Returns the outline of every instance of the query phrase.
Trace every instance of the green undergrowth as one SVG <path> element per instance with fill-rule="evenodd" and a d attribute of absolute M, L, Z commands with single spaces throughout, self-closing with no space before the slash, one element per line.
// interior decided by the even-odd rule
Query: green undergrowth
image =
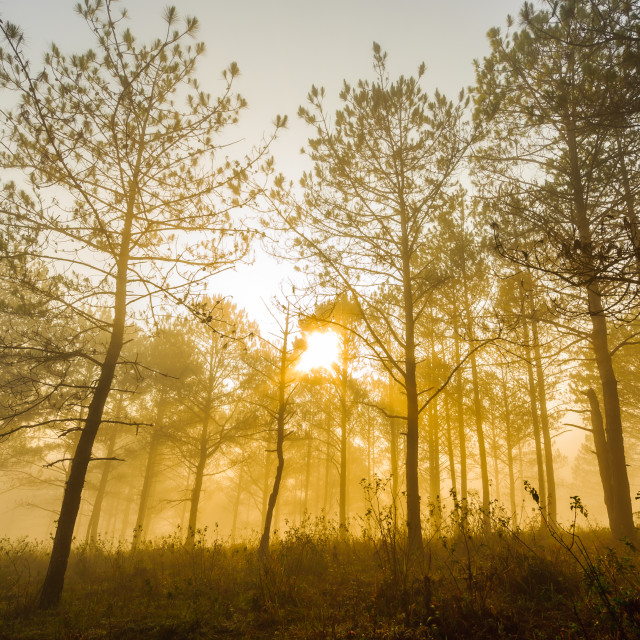
<path fill-rule="evenodd" d="M 137 550 L 100 541 L 75 547 L 69 565 L 62 603 L 57 610 L 41 612 L 33 606 L 46 569 L 48 546 L 28 540 L 0 540 L 0 639 L 80 640 L 107 639 L 303 638 L 309 639 L 528 638 L 640 638 L 640 577 L 638 573 L 638 553 L 632 544 L 612 540 L 607 531 L 583 530 L 537 522 L 524 528 L 514 528 L 508 519 L 492 513 L 491 531 L 478 509 L 464 514 L 460 508 L 442 519 L 433 514 L 425 524 L 425 551 L 412 559 L 408 558 L 404 538 L 393 524 L 398 517 L 390 507 L 376 503 L 374 495 L 369 512 L 355 535 L 324 519 L 306 520 L 274 540 L 268 562 L 259 562 L 255 544 L 236 545 L 208 539 L 206 532 L 200 532 L 192 549 L 184 547 L 181 533 L 138 546 Z"/>

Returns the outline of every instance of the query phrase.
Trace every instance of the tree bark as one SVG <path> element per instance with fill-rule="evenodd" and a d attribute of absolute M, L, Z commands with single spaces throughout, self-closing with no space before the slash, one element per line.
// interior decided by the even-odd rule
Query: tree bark
<path fill-rule="evenodd" d="M 86 538 L 87 542 L 92 542 L 96 540 L 98 533 L 98 529 L 102 506 L 113 461 L 107 459 L 104 464 L 95 498 L 91 515 L 87 529 Z M 117 427 L 113 426 L 109 438 L 106 456 L 108 458 L 112 458 L 114 454 L 117 435 L 116 428 Z"/>
<path fill-rule="evenodd" d="M 153 485 L 155 480 L 157 460 L 162 434 L 164 419 L 165 408 L 164 399 L 160 396 L 156 412 L 156 419 L 150 441 L 146 467 L 139 501 L 138 510 L 132 543 L 132 550 L 136 549 L 138 544 L 144 540 L 147 532 L 148 521 L 149 503 Z"/>
<path fill-rule="evenodd" d="M 210 405 L 205 407 L 206 411 L 204 416 L 199 446 L 199 455 L 195 470 L 193 487 L 191 493 L 189 517 L 187 533 L 185 543 L 188 548 L 193 546 L 195 538 L 197 523 L 197 517 L 203 482 L 205 469 L 208 457 L 208 432 Z"/>
<path fill-rule="evenodd" d="M 343 348 L 342 364 L 340 372 L 339 390 L 340 414 L 340 466 L 339 489 L 339 525 L 341 529 L 345 529 L 347 525 L 347 448 L 348 443 L 347 434 L 348 413 L 347 396 L 348 369 L 347 364 L 346 347 L 344 343 L 346 339 L 343 335 Z"/>
<path fill-rule="evenodd" d="M 483 522 L 485 533 L 490 532 L 491 528 L 490 499 L 490 490 L 487 458 L 483 425 L 482 405 L 480 397 L 479 384 L 479 380 L 477 370 L 476 353 L 475 351 L 470 355 L 474 405 L 474 412 L 479 453 L 482 484 Z"/>
<path fill-rule="evenodd" d="M 539 506 L 546 511 L 547 499 L 546 485 L 539 420 L 539 416 L 537 406 L 537 395 L 532 362 L 531 343 L 528 321 L 525 317 L 523 324 L 524 336 L 525 346 L 524 344 L 526 366 L 527 370 L 530 401 L 536 453 L 536 457 L 538 476 L 538 487 L 536 487 L 539 497 Z"/>
<path fill-rule="evenodd" d="M 453 443 L 450 410 L 450 399 L 448 395 L 445 395 L 445 409 L 446 431 L 447 454 L 448 454 L 450 473 L 452 495 L 457 496 L 457 491 L 456 489 L 457 485 Z"/>
<path fill-rule="evenodd" d="M 604 500 L 608 516 L 610 523 L 615 517 L 613 510 L 614 501 L 613 495 L 611 461 L 609 449 L 606 439 L 602 414 L 597 396 L 594 390 L 590 388 L 585 391 L 590 404 L 590 411 L 593 435 L 600 476 L 603 489 Z"/>
<path fill-rule="evenodd" d="M 285 435 L 285 422 L 287 405 L 286 394 L 288 359 L 288 344 L 290 315 L 289 307 L 287 307 L 280 362 L 278 393 L 277 427 L 276 440 L 277 467 L 272 489 L 268 503 L 264 527 L 259 546 L 258 554 L 262 561 L 266 561 L 269 555 L 269 543 L 273 514 L 278 497 L 285 462 L 284 457 L 283 446 Z"/>
<path fill-rule="evenodd" d="M 547 487 L 547 509 L 549 518 L 555 522 L 557 519 L 557 504 L 553 452 L 548 416 L 546 397 L 546 388 L 542 362 L 538 328 L 538 325 L 532 291 L 530 300 L 532 320 L 531 318 L 537 385 L 540 413 L 540 421 L 543 438 Z"/>
<path fill-rule="evenodd" d="M 460 494 L 458 497 L 463 507 L 463 510 L 466 510 L 468 494 L 467 458 L 466 451 L 466 439 L 464 415 L 463 373 L 463 369 L 461 366 L 456 373 L 456 388 L 455 390 L 456 396 L 458 434 L 460 461 Z M 459 339 L 456 326 L 455 339 L 455 353 L 456 363 L 460 363 L 461 357 Z"/>
<path fill-rule="evenodd" d="M 440 439 L 437 406 L 437 398 L 431 401 L 428 413 L 429 445 L 429 454 L 430 462 L 429 477 L 430 505 L 433 512 L 434 523 L 436 528 L 439 527 L 441 519 L 441 489 L 440 466 Z"/>
<path fill-rule="evenodd" d="M 114 297 L 112 330 L 105 358 L 100 368 L 100 374 L 89 407 L 87 417 L 74 454 L 68 479 L 66 484 L 51 555 L 46 575 L 39 597 L 39 609 L 45 609 L 57 606 L 60 602 L 74 531 L 87 471 L 96 437 L 101 423 L 104 410 L 113 381 L 117 364 L 122 350 L 127 310 L 127 282 L 132 228 L 137 189 L 137 170 L 131 183 L 128 198 L 127 207 L 116 264 L 116 284 Z"/>
<path fill-rule="evenodd" d="M 239 509 L 243 486 L 242 487 L 244 465 L 241 463 L 239 468 L 235 499 L 233 504 L 232 523 L 230 539 L 232 544 L 235 544 Z"/>
<path fill-rule="evenodd" d="M 304 491 L 302 518 L 304 518 L 308 513 L 309 497 L 310 486 L 312 451 L 312 438 L 311 431 L 307 431 L 307 438 L 306 455 L 305 468 Z"/>
<path fill-rule="evenodd" d="M 396 531 L 398 526 L 397 519 L 399 492 L 399 466 L 398 441 L 397 418 L 389 417 L 389 440 L 390 454 L 391 476 L 391 491 L 394 531 Z M 391 415 L 394 415 L 396 411 L 395 392 L 395 382 L 392 376 L 388 375 L 388 403 Z"/>
<path fill-rule="evenodd" d="M 405 342 L 404 354 L 405 358 L 404 383 L 406 398 L 406 450 L 405 455 L 406 509 L 408 540 L 408 554 L 412 557 L 423 550 L 418 467 L 419 457 L 419 409 L 416 374 L 414 296 L 411 274 L 411 254 L 409 249 L 407 211 L 401 204 L 400 209 L 401 233 L 401 251 L 402 265 Z"/>
<path fill-rule="evenodd" d="M 510 410 L 507 385 L 503 371 L 502 382 L 502 388 L 503 402 L 505 414 L 506 440 L 507 460 L 509 479 L 510 506 L 513 523 L 517 524 L 516 492 L 515 487 L 513 451 L 513 439 Z"/>
<path fill-rule="evenodd" d="M 328 515 L 328 511 L 330 488 L 329 480 L 330 476 L 331 460 L 331 451 L 332 447 L 331 442 L 331 417 L 328 413 L 326 416 L 325 431 L 326 442 L 325 443 L 325 458 L 323 502 L 322 510 L 326 517 Z"/>
<path fill-rule="evenodd" d="M 608 326 L 601 293 L 597 282 L 598 276 L 593 270 L 592 245 L 592 235 L 588 217 L 577 147 L 575 124 L 569 116 L 566 122 L 566 132 L 571 172 L 571 183 L 578 231 L 585 260 L 592 273 L 585 274 L 589 316 L 591 321 L 591 340 L 602 389 L 606 434 L 611 460 L 612 495 L 612 512 L 614 516 L 610 523 L 612 533 L 617 537 L 635 538 L 635 530 L 626 461 L 618 385 L 608 344 Z"/>
<path fill-rule="evenodd" d="M 498 435 L 493 415 L 491 416 L 492 440 L 491 445 L 494 470 L 494 483 L 495 491 L 494 489 L 495 500 L 499 503 L 501 502 L 499 464 L 499 452 Z"/>

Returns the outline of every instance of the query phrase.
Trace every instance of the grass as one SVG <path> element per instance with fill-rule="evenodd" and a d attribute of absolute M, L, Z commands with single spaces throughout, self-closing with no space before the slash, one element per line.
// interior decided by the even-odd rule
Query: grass
<path fill-rule="evenodd" d="M 255 544 L 231 545 L 199 535 L 194 548 L 184 548 L 179 533 L 141 546 L 136 551 L 102 542 L 77 546 L 71 556 L 62 604 L 56 611 L 38 612 L 33 605 L 46 568 L 48 546 L 26 540 L 0 540 L 0 639 L 45 639 L 50 640 L 256 638 L 318 639 L 519 638 L 640 638 L 640 577 L 638 573 L 638 554 L 633 546 L 614 542 L 605 531 L 583 531 L 578 537 L 572 528 L 529 526 L 521 530 L 494 514 L 493 532 L 483 535 L 481 514 L 472 510 L 466 519 L 454 511 L 437 528 L 427 529 L 424 555 L 408 569 L 404 539 L 393 529 L 391 510 L 374 504 L 359 534 L 347 534 L 325 519 L 307 520 L 274 541 L 269 562 L 259 563 Z"/>

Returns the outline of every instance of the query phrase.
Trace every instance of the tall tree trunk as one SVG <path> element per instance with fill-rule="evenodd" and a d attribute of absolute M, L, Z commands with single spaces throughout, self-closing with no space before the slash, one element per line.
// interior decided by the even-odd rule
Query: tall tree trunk
<path fill-rule="evenodd" d="M 428 412 L 429 446 L 430 469 L 429 470 L 429 485 L 431 507 L 433 510 L 434 523 L 436 528 L 440 526 L 441 516 L 441 489 L 440 466 L 440 440 L 437 407 L 437 399 L 433 399 L 430 404 Z"/>
<path fill-rule="evenodd" d="M 104 464 L 91 515 L 87 529 L 86 538 L 87 542 L 92 542 L 96 540 L 98 533 L 98 529 L 102 506 L 112 465 L 113 460 L 106 460 Z M 111 459 L 114 455 L 117 436 L 116 427 L 113 425 L 109 438 L 106 457 Z"/>
<path fill-rule="evenodd" d="M 503 402 L 505 414 L 506 440 L 507 460 L 509 479 L 510 507 L 513 522 L 517 524 L 517 517 L 516 496 L 514 472 L 513 447 L 513 439 L 510 408 L 508 396 L 508 390 L 506 381 L 503 370 L 502 381 L 502 388 Z"/>
<path fill-rule="evenodd" d="M 231 544 L 235 544 L 239 509 L 243 486 L 243 473 L 244 467 L 241 462 L 238 474 L 238 478 L 235 497 L 233 505 L 232 519 L 231 536 L 230 535 Z"/>
<path fill-rule="evenodd" d="M 304 493 L 303 504 L 303 518 L 307 515 L 308 511 L 309 499 L 312 452 L 312 437 L 310 429 L 307 433 L 306 460 L 305 465 Z"/>
<path fill-rule="evenodd" d="M 269 543 L 273 514 L 278 497 L 285 462 L 284 457 L 283 446 L 285 435 L 285 422 L 287 405 L 286 394 L 288 359 L 288 344 L 290 316 L 289 307 L 287 307 L 280 362 L 278 396 L 277 424 L 276 443 L 277 465 L 272 491 L 269 498 L 264 527 L 259 546 L 259 557 L 264 561 L 269 557 Z"/>
<path fill-rule="evenodd" d="M 487 458 L 484 434 L 482 409 L 482 405 L 480 397 L 479 380 L 477 369 L 476 353 L 475 351 L 470 355 L 474 406 L 474 412 L 478 445 L 482 485 L 483 519 L 484 529 L 487 534 L 491 528 L 490 501 L 490 490 Z"/>
<path fill-rule="evenodd" d="M 418 466 L 419 452 L 419 422 L 415 359 L 413 340 L 411 340 L 411 347 L 406 349 L 407 367 L 405 379 L 407 402 L 406 468 L 405 472 L 406 478 L 407 521 L 408 539 L 408 550 L 410 555 L 422 552 L 422 529 L 421 522 Z"/>
<path fill-rule="evenodd" d="M 440 525 L 441 521 L 441 487 L 440 452 L 440 434 L 438 414 L 438 400 L 436 396 L 430 403 L 428 410 L 428 435 L 430 464 L 429 471 L 429 480 L 430 500 L 433 511 L 434 523 L 437 529 Z M 433 328 L 431 328 L 430 351 L 430 375 L 431 381 L 429 386 L 433 387 L 435 383 L 434 366 L 436 361 L 435 342 L 433 338 Z"/>
<path fill-rule="evenodd" d="M 499 503 L 501 502 L 500 485 L 499 462 L 499 456 L 498 435 L 493 414 L 492 414 L 491 419 L 492 440 L 491 444 L 494 472 L 495 500 Z"/>
<path fill-rule="evenodd" d="M 389 420 L 389 439 L 390 453 L 391 475 L 391 490 L 394 531 L 397 530 L 397 519 L 399 492 L 399 466 L 398 441 L 397 418 L 391 417 Z M 388 403 L 391 415 L 395 414 L 397 407 L 395 400 L 395 381 L 389 373 L 388 380 Z"/>
<path fill-rule="evenodd" d="M 590 307 L 593 311 L 591 318 L 593 328 L 592 333 L 592 341 L 597 364 L 601 377 L 606 429 L 606 439 L 611 459 L 612 499 L 614 519 L 610 523 L 612 533 L 617 537 L 635 538 L 635 533 L 625 452 L 617 382 L 608 345 L 606 321 L 602 307 L 600 296 L 590 295 Z"/>
<path fill-rule="evenodd" d="M 524 496 L 524 458 L 522 448 L 522 439 L 518 443 L 518 457 L 519 475 L 521 491 L 520 493 L 521 499 L 521 503 Z"/>
<path fill-rule="evenodd" d="M 371 421 L 368 421 L 367 428 L 367 482 L 370 483 L 372 478 L 372 428 Z"/>
<path fill-rule="evenodd" d="M 267 508 L 268 504 L 270 471 L 272 465 L 271 460 L 273 452 L 268 449 L 265 453 L 265 461 L 262 494 L 261 524 L 263 529 L 266 521 Z"/>
<path fill-rule="evenodd" d="M 605 433 L 603 419 L 598 399 L 594 390 L 590 388 L 585 391 L 590 404 L 590 411 L 593 435 L 600 476 L 603 489 L 604 500 L 608 516 L 610 522 L 614 519 L 613 506 L 613 498 L 612 475 L 610 454 Z"/>
<path fill-rule="evenodd" d="M 151 436 L 149 450 L 143 483 L 141 491 L 132 544 L 132 550 L 136 548 L 138 544 L 144 540 L 147 532 L 149 503 L 153 485 L 155 479 L 158 454 L 161 441 L 165 407 L 163 397 L 159 399 L 156 417 L 156 424 Z"/>
<path fill-rule="evenodd" d="M 456 486 L 457 488 L 456 479 L 456 474 L 454 454 L 450 409 L 450 399 L 449 395 L 445 395 L 444 401 L 445 407 L 446 436 L 447 451 L 449 462 L 451 485 L 451 489 L 454 496 L 457 495 Z"/>
<path fill-rule="evenodd" d="M 198 510 L 206 465 L 211 453 L 209 447 L 209 425 L 213 408 L 214 384 L 215 380 L 214 365 L 216 354 L 216 335 L 212 334 L 209 347 L 207 385 L 202 418 L 202 427 L 199 441 L 198 460 L 196 465 L 194 482 L 191 494 L 189 520 L 186 541 L 188 547 L 193 545 L 196 531 Z"/>
<path fill-rule="evenodd" d="M 463 373 L 463 367 L 461 366 L 456 373 L 456 384 L 455 391 L 456 397 L 457 415 L 458 435 L 460 459 L 460 493 L 458 497 L 461 502 L 464 511 L 466 512 L 468 496 L 468 483 L 467 466 L 466 443 L 464 412 Z M 456 325 L 455 330 L 455 362 L 460 364 L 461 358 L 460 347 L 458 333 L 458 328 Z"/>
<path fill-rule="evenodd" d="M 589 317 L 591 322 L 591 342 L 601 383 L 604 408 L 607 441 L 610 453 L 612 486 L 612 512 L 614 516 L 610 523 L 612 533 L 617 537 L 635 538 L 635 530 L 626 461 L 618 385 L 608 344 L 608 326 L 601 293 L 598 283 L 599 275 L 595 270 L 592 252 L 592 235 L 587 212 L 587 204 L 585 196 L 579 159 L 575 123 L 571 117 L 566 117 L 566 132 L 571 172 L 571 181 L 577 225 L 582 251 L 592 273 L 585 273 Z"/>
<path fill-rule="evenodd" d="M 208 428 L 210 405 L 204 416 L 200 438 L 198 459 L 195 470 L 193 486 L 191 492 L 188 528 L 185 543 L 188 547 L 192 547 L 194 543 L 197 524 L 197 517 L 203 482 L 205 469 L 208 458 Z"/>
<path fill-rule="evenodd" d="M 532 321 L 531 319 L 536 370 L 538 397 L 540 412 L 540 421 L 544 445 L 545 464 L 547 487 L 547 508 L 549 517 L 555 522 L 557 519 L 557 506 L 553 451 L 548 416 L 546 396 L 546 388 L 542 362 L 538 328 L 538 321 L 535 314 L 535 307 L 532 294 L 530 299 L 531 305 Z"/>
<path fill-rule="evenodd" d="M 330 485 L 329 484 L 331 460 L 331 421 L 330 414 L 326 416 L 325 432 L 326 436 L 325 451 L 324 487 L 323 496 L 323 511 L 326 517 L 328 514 L 327 509 L 328 509 Z"/>
<path fill-rule="evenodd" d="M 547 497 L 544 464 L 537 401 L 536 387 L 532 362 L 531 345 L 531 341 L 528 320 L 525 318 L 523 323 L 525 360 L 527 371 L 530 402 L 536 453 L 536 459 L 538 475 L 538 487 L 536 488 L 539 496 L 539 506 L 546 511 Z"/>
<path fill-rule="evenodd" d="M 347 432 L 348 415 L 347 394 L 348 371 L 345 339 L 343 336 L 343 351 L 339 385 L 340 421 L 340 462 L 339 485 L 339 525 L 341 529 L 345 529 L 347 525 Z"/>
<path fill-rule="evenodd" d="M 183 490 L 185 497 L 181 502 L 181 507 L 179 523 L 180 523 L 180 527 L 183 531 L 185 528 L 185 524 L 187 505 L 188 501 L 190 503 L 186 496 L 188 496 L 191 490 L 192 484 L 192 476 L 191 469 L 187 468 L 187 476 L 184 490 Z"/>
<path fill-rule="evenodd" d="M 57 606 L 60 602 L 74 531 L 87 471 L 96 437 L 101 423 L 105 405 L 113 382 L 115 371 L 123 345 L 127 310 L 127 281 L 133 219 L 137 190 L 137 168 L 130 189 L 116 265 L 116 282 L 113 309 L 113 325 L 107 350 L 89 407 L 88 412 L 73 458 L 65 489 L 48 568 L 39 598 L 39 609 L 45 609 Z"/>
<path fill-rule="evenodd" d="M 402 276 L 404 317 L 404 383 L 406 398 L 406 442 L 405 459 L 406 507 L 408 553 L 410 557 L 422 552 L 423 548 L 420 501 L 419 481 L 419 407 L 417 386 L 416 365 L 415 326 L 414 295 L 412 277 L 411 251 L 409 247 L 409 235 L 407 213 L 405 204 L 401 200 L 400 207 Z"/>

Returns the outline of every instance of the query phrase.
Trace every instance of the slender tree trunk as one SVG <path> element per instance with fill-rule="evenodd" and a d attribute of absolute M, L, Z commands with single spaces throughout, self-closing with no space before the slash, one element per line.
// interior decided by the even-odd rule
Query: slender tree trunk
<path fill-rule="evenodd" d="M 592 334 L 592 341 L 602 384 L 606 430 L 606 438 L 611 460 L 612 497 L 614 520 L 609 522 L 612 532 L 616 537 L 635 538 L 635 529 L 630 494 L 630 487 L 628 478 L 617 383 L 608 344 L 606 321 L 599 296 L 592 295 L 590 306 L 594 313 L 591 317 L 593 329 Z"/>
<path fill-rule="evenodd" d="M 280 532 L 281 528 L 281 521 L 280 517 L 282 509 L 282 500 L 277 500 L 273 511 L 272 522 L 272 530 L 275 532 Z M 284 470 L 280 480 L 280 486 L 282 486 L 284 475 Z"/>
<path fill-rule="evenodd" d="M 192 484 L 192 478 L 191 469 L 187 468 L 187 475 L 186 484 L 184 489 L 184 493 L 185 497 L 182 501 L 180 516 L 180 528 L 184 531 L 185 524 L 187 504 L 191 500 L 188 500 L 186 496 L 188 496 L 191 490 Z"/>
<path fill-rule="evenodd" d="M 394 525 L 394 531 L 397 531 L 397 517 L 399 493 L 399 466 L 398 443 L 397 418 L 391 417 L 389 420 L 389 437 L 390 453 L 391 475 L 391 488 L 392 506 Z M 397 406 L 395 401 L 394 386 L 395 382 L 390 374 L 388 377 L 388 404 L 390 409 L 390 413 L 394 416 Z"/>
<path fill-rule="evenodd" d="M 487 458 L 484 434 L 482 409 L 482 405 L 480 397 L 479 384 L 477 369 L 476 353 L 474 352 L 470 355 L 471 366 L 475 421 L 480 463 L 482 485 L 483 519 L 485 532 L 489 532 L 491 528 L 490 507 L 490 490 Z"/>
<path fill-rule="evenodd" d="M 430 500 L 433 511 L 434 523 L 436 528 L 440 527 L 441 519 L 441 481 L 440 458 L 440 434 L 438 414 L 438 400 L 436 396 L 430 403 L 428 409 L 428 436 L 430 463 L 429 472 L 429 482 Z M 435 341 L 433 338 L 433 328 L 431 329 L 430 350 L 430 372 L 431 382 L 430 386 L 434 386 L 434 381 L 433 368 L 436 360 Z"/>
<path fill-rule="evenodd" d="M 499 504 L 501 501 L 500 486 L 499 463 L 499 452 L 498 435 L 493 415 L 492 414 L 491 419 L 492 442 L 491 443 L 494 473 L 495 498 Z"/>
<path fill-rule="evenodd" d="M 370 426 L 370 433 L 371 455 L 371 463 L 370 480 L 377 474 L 376 457 L 376 435 L 375 424 Z"/>
<path fill-rule="evenodd" d="M 592 237 L 583 185 L 578 153 L 575 123 L 569 116 L 566 123 L 566 128 L 576 220 L 583 254 L 593 273 L 585 273 L 587 283 L 586 287 L 589 316 L 591 323 L 591 341 L 602 388 L 607 441 L 610 453 L 612 486 L 612 512 L 615 516 L 610 522 L 612 533 L 617 537 L 635 538 L 635 530 L 626 461 L 618 385 L 608 344 L 608 332 L 607 319 L 598 283 L 598 275 L 593 268 L 592 245 Z"/>
<path fill-rule="evenodd" d="M 536 388 L 533 368 L 532 364 L 531 341 L 529 327 L 527 319 L 523 321 L 525 359 L 526 363 L 532 419 L 536 453 L 536 459 L 538 474 L 538 487 L 536 488 L 539 496 L 539 504 L 546 512 L 547 498 L 546 485 L 543 454 L 542 449 L 541 434 L 537 404 Z"/>
<path fill-rule="evenodd" d="M 418 464 L 419 454 L 419 414 L 416 371 L 414 331 L 413 304 L 410 287 L 405 286 L 405 313 L 406 335 L 405 358 L 405 385 L 407 413 L 407 422 L 405 462 L 408 545 L 409 554 L 412 555 L 422 551 L 422 530 L 421 521 Z"/>
<path fill-rule="evenodd" d="M 304 493 L 303 510 L 303 518 L 308 512 L 309 499 L 312 453 L 312 438 L 311 433 L 309 430 L 307 434 L 306 459 L 305 468 Z"/>
<path fill-rule="evenodd" d="M 111 388 L 123 343 L 127 309 L 127 280 L 132 228 L 137 190 L 137 169 L 130 188 L 116 267 L 116 282 L 113 309 L 113 325 L 107 350 L 89 407 L 87 416 L 74 454 L 68 479 L 66 484 L 55 536 L 47 572 L 40 592 L 39 609 L 45 609 L 57 606 L 60 602 L 74 531 L 87 471 L 96 437 L 101 423 L 105 405 Z"/>
<path fill-rule="evenodd" d="M 215 376 L 214 369 L 216 343 L 215 335 L 212 335 L 209 347 L 208 362 L 208 374 L 206 394 L 203 408 L 202 427 L 199 442 L 199 453 L 195 471 L 194 483 L 191 494 L 189 520 L 186 541 L 188 547 L 193 546 L 197 524 L 197 516 L 206 465 L 211 453 L 209 446 L 209 425 L 213 408 L 213 400 Z"/>
<path fill-rule="evenodd" d="M 112 465 L 113 460 L 105 460 L 104 464 L 91 515 L 87 529 L 86 538 L 87 542 L 92 542 L 96 540 L 98 533 L 98 529 L 102 506 Z M 113 425 L 109 438 L 106 457 L 111 459 L 114 455 L 117 436 L 116 427 Z"/>
<path fill-rule="evenodd" d="M 520 495 L 521 497 L 521 503 L 524 495 L 524 458 L 522 448 L 522 439 L 518 443 L 518 456 L 519 476 L 521 491 Z"/>
<path fill-rule="evenodd" d="M 277 501 L 284 467 L 283 443 L 284 439 L 284 422 L 279 416 L 278 420 L 276 448 L 277 458 L 277 466 L 271 494 L 270 493 L 267 509 L 264 527 L 259 546 L 259 555 L 263 560 L 267 558 L 269 553 L 269 543 L 273 516 Z"/>
<path fill-rule="evenodd" d="M 39 608 L 44 609 L 55 607 L 59 604 L 64 584 L 64 579 L 72 544 L 73 534 L 81 500 L 82 492 L 93 447 L 102 419 L 104 409 L 114 376 L 115 369 L 123 343 L 124 321 L 126 312 L 124 298 L 126 291 L 122 296 L 122 310 L 118 304 L 110 343 L 96 388 L 89 407 L 88 415 L 77 445 L 66 484 L 51 555 L 46 576 L 40 593 Z"/>
<path fill-rule="evenodd" d="M 509 478 L 510 504 L 512 518 L 514 523 L 517 523 L 517 517 L 516 496 L 514 472 L 513 447 L 513 440 L 509 400 L 506 380 L 503 371 L 502 382 L 502 391 L 505 416 L 506 438 L 507 460 Z"/>
<path fill-rule="evenodd" d="M 208 428 L 210 406 L 204 416 L 199 446 L 199 455 L 195 470 L 193 486 L 191 492 L 189 517 L 187 533 L 185 543 L 188 547 L 192 547 L 194 543 L 197 525 L 197 516 L 202 489 L 205 469 L 208 457 Z"/>
<path fill-rule="evenodd" d="M 149 503 L 153 484 L 155 480 L 157 461 L 161 438 L 165 407 L 163 398 L 160 398 L 158 405 L 156 417 L 156 425 L 151 436 L 148 456 L 138 509 L 132 544 L 132 550 L 136 548 L 138 544 L 144 540 L 147 532 Z"/>
<path fill-rule="evenodd" d="M 411 252 L 409 246 L 409 236 L 407 212 L 404 204 L 401 200 L 400 207 L 402 276 L 403 282 L 404 328 L 404 357 L 405 361 L 404 382 L 406 397 L 406 446 L 405 455 L 406 509 L 409 557 L 422 552 L 423 548 L 420 501 L 419 481 L 419 407 L 417 386 L 416 363 L 414 296 L 412 277 Z"/>
<path fill-rule="evenodd" d="M 371 483 L 372 475 L 372 430 L 371 421 L 369 421 L 367 425 L 367 482 Z"/>
<path fill-rule="evenodd" d="M 339 390 L 340 400 L 340 466 L 339 489 L 339 525 L 341 529 L 345 529 L 347 525 L 347 430 L 348 415 L 347 394 L 348 371 L 345 340 L 343 337 L 343 351 Z"/>
<path fill-rule="evenodd" d="M 602 414 L 597 396 L 594 390 L 590 388 L 585 392 L 589 401 L 593 436 L 601 481 L 603 489 L 604 499 L 610 523 L 614 518 L 613 509 L 613 499 L 612 476 L 610 453 L 606 439 Z"/>
<path fill-rule="evenodd" d="M 287 405 L 286 394 L 288 359 L 288 344 L 290 318 L 289 313 L 289 307 L 287 307 L 280 362 L 278 394 L 277 428 L 276 443 L 277 465 L 272 491 L 269 498 L 264 527 L 259 546 L 259 556 L 264 562 L 269 556 L 269 543 L 273 514 L 277 501 L 285 462 L 284 457 L 283 446 L 285 435 L 285 422 Z"/>
<path fill-rule="evenodd" d="M 324 483 L 323 502 L 323 512 L 328 516 L 329 489 L 330 491 L 329 482 L 330 475 L 331 455 L 331 423 L 330 416 L 326 415 L 326 432 L 325 455 Z"/>
<path fill-rule="evenodd" d="M 557 506 L 553 451 L 548 417 L 546 397 L 546 388 L 542 363 L 538 329 L 538 322 L 535 316 L 535 310 L 532 298 L 531 300 L 533 345 L 535 358 L 538 396 L 540 412 L 540 421 L 544 445 L 545 464 L 547 487 L 547 505 L 548 515 L 553 521 L 557 521 Z"/>
<path fill-rule="evenodd" d="M 450 409 L 450 399 L 448 395 L 445 395 L 444 403 L 445 407 L 446 433 L 446 440 L 449 463 L 452 495 L 456 496 L 457 494 L 456 473 L 455 464 L 453 443 L 451 422 Z"/>
<path fill-rule="evenodd" d="M 261 523 L 263 528 L 266 521 L 267 508 L 268 504 L 270 471 L 272 465 L 271 461 L 272 455 L 272 451 L 268 450 L 265 453 L 265 465 L 262 495 Z"/>
<path fill-rule="evenodd" d="M 430 465 L 429 474 L 429 484 L 431 508 L 433 509 L 434 524 L 436 528 L 440 525 L 441 515 L 441 489 L 440 466 L 440 440 L 438 419 L 437 412 L 437 399 L 433 399 L 430 404 L 428 414 L 429 442 Z"/>
<path fill-rule="evenodd" d="M 243 486 L 243 473 L 244 467 L 241 463 L 238 473 L 238 478 L 235 498 L 233 506 L 231 534 L 231 544 L 235 544 L 239 509 Z"/>
<path fill-rule="evenodd" d="M 456 386 L 455 390 L 456 396 L 457 413 L 458 435 L 460 458 L 460 494 L 458 497 L 465 512 L 467 507 L 468 493 L 467 459 L 466 450 L 466 439 L 464 415 L 463 373 L 463 369 L 461 366 L 456 373 Z M 459 364 L 461 357 L 458 333 L 458 329 L 456 326 L 455 331 L 455 361 Z"/>
<path fill-rule="evenodd" d="M 152 491 L 153 484 L 155 480 L 160 441 L 161 437 L 159 433 L 154 432 L 151 438 L 149 451 L 137 514 L 134 534 L 133 547 L 135 549 L 139 543 L 145 539 L 148 526 L 148 515 L 150 498 Z"/>

